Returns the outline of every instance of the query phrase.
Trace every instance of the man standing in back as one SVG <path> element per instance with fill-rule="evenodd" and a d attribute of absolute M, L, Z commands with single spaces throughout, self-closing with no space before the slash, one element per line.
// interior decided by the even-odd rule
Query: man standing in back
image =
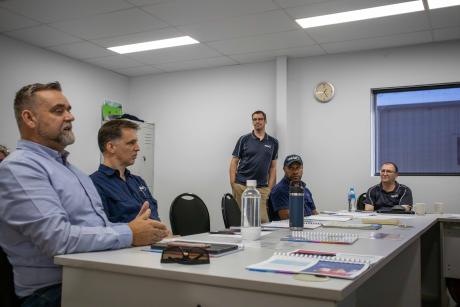
<path fill-rule="evenodd" d="M 230 164 L 229 174 L 233 195 L 241 209 L 241 196 L 246 187 L 246 180 L 257 180 L 257 188 L 261 194 L 261 199 L 260 214 L 262 223 L 268 222 L 268 217 L 266 205 L 269 193 L 276 181 L 276 162 L 278 155 L 278 140 L 266 133 L 265 128 L 267 121 L 265 112 L 259 110 L 252 113 L 252 122 L 254 129 L 251 133 L 241 136 L 237 141 Z"/>
<path fill-rule="evenodd" d="M 37 83 L 25 86 L 17 92 L 14 104 L 15 115 L 21 137 L 14 152 L 0 164 L 0 244 L 13 268 L 14 274 L 15 292 L 21 299 L 23 307 L 60 307 L 62 268 L 53 262 L 53 256 L 64 254 L 116 249 L 140 245 L 148 245 L 160 240 L 169 234 L 166 226 L 159 222 L 149 219 L 150 209 L 145 205 L 130 223 L 112 224 L 107 218 L 97 191 L 89 177 L 68 162 L 69 153 L 64 148 L 73 143 L 75 139 L 72 129 L 73 117 L 70 104 L 62 92 L 59 82 L 44 84 Z"/>
<path fill-rule="evenodd" d="M 151 194 L 145 182 L 141 177 L 134 175 L 126 168 L 134 164 L 139 148 L 137 135 L 138 125 L 132 121 L 121 119 L 114 119 L 103 124 L 98 133 L 98 144 L 104 158 L 103 164 L 100 165 L 98 170 L 90 176 L 98 191 L 101 197 L 105 212 L 111 222 L 130 222 L 138 213 L 143 204 L 149 205 L 151 212 L 150 219 L 159 220 L 157 202 Z"/>

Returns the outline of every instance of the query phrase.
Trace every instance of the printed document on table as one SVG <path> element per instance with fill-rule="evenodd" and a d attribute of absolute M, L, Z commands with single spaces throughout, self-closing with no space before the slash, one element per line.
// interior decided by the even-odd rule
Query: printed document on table
<path fill-rule="evenodd" d="M 343 221 L 341 222 L 347 221 L 352 219 L 352 217 L 346 216 L 325 215 L 324 215 L 310 215 L 312 216 L 305 217 L 305 221 Z"/>
<path fill-rule="evenodd" d="M 280 221 L 273 221 L 269 223 L 266 223 L 262 224 L 262 227 L 265 228 L 289 228 L 289 220 L 282 220 Z M 314 229 L 319 227 L 322 225 L 318 222 L 319 223 L 314 223 L 306 221 L 304 223 L 304 229 Z"/>

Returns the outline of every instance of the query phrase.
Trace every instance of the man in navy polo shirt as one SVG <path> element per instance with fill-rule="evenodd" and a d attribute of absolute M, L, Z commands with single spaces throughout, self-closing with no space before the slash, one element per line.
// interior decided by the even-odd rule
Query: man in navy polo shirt
<path fill-rule="evenodd" d="M 310 191 L 306 186 L 305 182 L 301 181 L 303 173 L 303 162 L 300 156 L 294 154 L 286 157 L 283 168 L 285 175 L 283 179 L 277 184 L 273 188 L 270 194 L 268 203 L 271 220 L 281 220 L 289 218 L 289 186 L 291 182 L 298 182 L 300 181 L 304 189 L 304 215 L 309 216 L 318 214 Z"/>
<path fill-rule="evenodd" d="M 99 167 L 99 169 L 90 176 L 94 183 L 101 197 L 104 209 L 108 217 L 111 222 L 127 222 L 132 220 L 137 214 L 144 203 L 148 203 L 151 212 L 150 219 L 160 220 L 158 215 L 157 202 L 151 194 L 145 182 L 141 177 L 131 174 L 127 167 L 134 164 L 139 148 L 137 136 L 138 125 L 130 121 L 121 119 L 117 119 L 106 122 L 100 129 L 98 133 L 98 144 L 104 158 L 104 162 Z"/>
<path fill-rule="evenodd" d="M 391 162 L 384 162 L 380 169 L 380 176 L 381 180 L 380 184 L 374 186 L 368 189 L 364 202 L 366 211 L 380 210 L 385 211 L 390 211 L 395 206 L 401 206 L 406 211 L 410 211 L 413 203 L 412 194 L 410 188 L 402 184 L 399 184 L 396 180 L 399 176 L 397 164 Z"/>
<path fill-rule="evenodd" d="M 246 187 L 246 180 L 257 180 L 257 188 L 261 194 L 260 214 L 262 223 L 268 222 L 267 208 L 266 203 L 271 189 L 274 185 L 276 181 L 276 163 L 278 152 L 278 140 L 268 135 L 265 131 L 265 127 L 267 122 L 265 113 L 259 110 L 252 113 L 252 121 L 254 129 L 251 133 L 241 136 L 238 140 L 234 149 L 229 172 L 230 182 L 235 199 L 241 209 L 241 196 Z"/>

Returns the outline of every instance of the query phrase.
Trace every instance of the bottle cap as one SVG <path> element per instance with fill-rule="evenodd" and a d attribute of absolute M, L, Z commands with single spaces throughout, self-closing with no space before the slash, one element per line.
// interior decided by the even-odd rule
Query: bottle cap
<path fill-rule="evenodd" d="M 257 180 L 247 180 L 246 182 L 246 186 L 255 187 L 257 186 Z"/>

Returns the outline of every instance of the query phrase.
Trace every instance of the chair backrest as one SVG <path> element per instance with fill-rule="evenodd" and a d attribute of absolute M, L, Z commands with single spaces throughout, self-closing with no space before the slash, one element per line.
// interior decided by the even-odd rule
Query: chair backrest
<path fill-rule="evenodd" d="M 241 211 L 237 203 L 232 194 L 228 193 L 227 193 L 222 196 L 221 206 L 222 212 L 225 228 L 229 228 L 232 226 L 241 226 Z"/>
<path fill-rule="evenodd" d="M 183 193 L 175 198 L 172 203 L 170 209 L 170 222 L 173 234 L 182 236 L 206 232 L 210 232 L 210 219 L 208 210 L 201 198 L 194 194 L 188 193 Z"/>
<path fill-rule="evenodd" d="M 274 212 L 273 207 L 270 198 L 270 196 L 267 200 L 267 206 L 266 204 L 268 217 L 270 222 L 274 221 L 278 221 L 280 220 L 279 216 L 277 212 Z"/>
<path fill-rule="evenodd" d="M 12 267 L 9 262 L 7 256 L 0 246 L 0 306 L 5 307 L 19 307 L 20 305 L 19 300 L 16 295 L 14 291 L 14 287 L 13 272 Z"/>
<path fill-rule="evenodd" d="M 364 211 L 365 207 L 364 202 L 366 199 L 366 193 L 361 193 L 363 194 L 360 194 L 357 200 L 357 210 Z"/>

